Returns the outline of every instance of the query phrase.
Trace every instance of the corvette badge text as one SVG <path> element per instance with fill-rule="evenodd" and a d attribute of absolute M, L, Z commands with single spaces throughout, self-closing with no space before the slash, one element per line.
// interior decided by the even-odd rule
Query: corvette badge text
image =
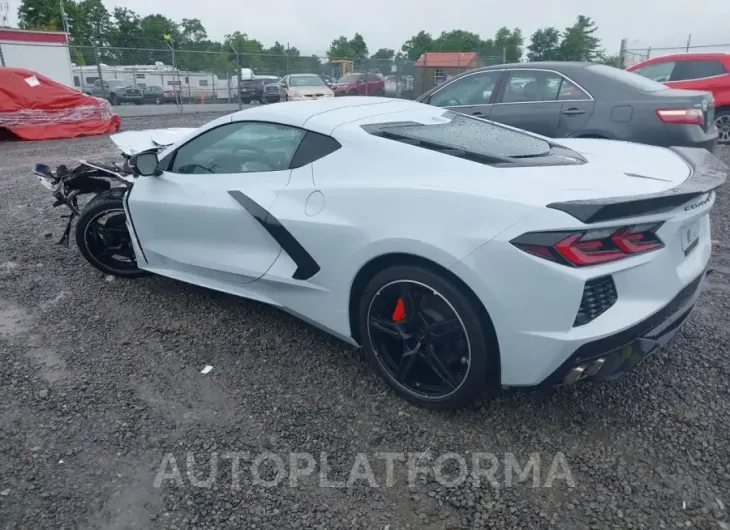
<path fill-rule="evenodd" d="M 710 202 L 713 197 L 714 192 L 710 192 L 705 199 L 697 203 L 688 206 L 683 209 L 686 211 L 690 211 L 705 205 L 706 204 Z"/>
<path fill-rule="evenodd" d="M 319 455 L 300 453 L 279 454 L 271 452 L 252 454 L 248 452 L 234 452 L 199 454 L 188 452 L 179 462 L 173 453 L 166 454 L 161 462 L 153 487 L 169 486 L 207 488 L 229 487 L 233 489 L 255 486 L 270 488 L 283 487 L 317 486 L 328 488 L 346 488 L 365 485 L 376 489 L 407 483 L 410 488 L 426 481 L 434 481 L 448 488 L 464 486 L 502 488 L 520 484 L 535 488 L 550 487 L 575 487 L 576 483 L 564 454 L 560 452 L 549 455 L 533 453 L 523 459 L 509 452 L 499 456 L 491 453 L 471 453 L 467 454 L 447 453 L 436 455 L 428 451 L 417 453 L 380 452 L 371 454 L 359 453 L 343 466 L 340 459 L 335 467 L 329 463 L 328 454 L 324 452 Z"/>

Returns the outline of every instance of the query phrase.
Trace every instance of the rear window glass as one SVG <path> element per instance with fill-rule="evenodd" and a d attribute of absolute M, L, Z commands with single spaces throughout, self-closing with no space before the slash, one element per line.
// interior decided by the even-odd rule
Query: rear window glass
<path fill-rule="evenodd" d="M 350 74 L 344 76 L 339 79 L 339 82 L 344 83 L 348 83 L 355 82 L 362 78 L 360 74 Z"/>
<path fill-rule="evenodd" d="M 602 77 L 611 79 L 616 82 L 620 83 L 645 92 L 653 92 L 661 90 L 666 90 L 667 86 L 638 74 L 606 65 L 597 65 L 589 65 L 586 69 Z"/>
<path fill-rule="evenodd" d="M 366 129 L 373 134 L 384 133 L 393 139 L 410 140 L 423 143 L 425 147 L 432 148 L 436 146 L 446 150 L 461 151 L 479 156 L 515 158 L 543 156 L 549 154 L 551 149 L 550 143 L 537 137 L 490 122 L 450 111 L 446 111 L 440 118 L 433 118 L 437 123 L 427 125 L 412 123 L 403 124 L 387 123 L 370 126 Z"/>

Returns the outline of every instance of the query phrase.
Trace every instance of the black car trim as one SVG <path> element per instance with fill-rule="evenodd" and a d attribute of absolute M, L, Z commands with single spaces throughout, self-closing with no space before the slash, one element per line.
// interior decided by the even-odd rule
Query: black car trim
<path fill-rule="evenodd" d="M 670 149 L 682 158 L 690 168 L 690 176 L 678 186 L 662 192 L 629 197 L 618 197 L 601 199 L 560 202 L 548 204 L 548 208 L 562 211 L 587 224 L 661 213 L 677 208 L 692 199 L 713 191 L 724 184 L 730 173 L 730 169 L 717 158 L 706 150 L 701 148 L 671 147 Z"/>
<path fill-rule="evenodd" d="M 146 263 L 148 261 L 145 254 L 143 249 L 134 224 L 131 214 L 131 210 L 129 206 L 129 197 L 132 190 L 128 190 L 122 197 L 123 205 L 133 233 L 132 235 L 137 242 L 143 257 Z"/>
<path fill-rule="evenodd" d="M 662 335 L 680 325 L 694 307 L 701 293 L 704 280 L 711 272 L 711 268 L 706 268 L 700 275 L 683 288 L 679 292 L 669 303 L 653 314 L 629 328 L 612 335 L 586 343 L 575 350 L 566 361 L 542 382 L 539 386 L 554 386 L 560 384 L 565 376 L 574 366 L 583 365 L 608 354 L 643 337 L 650 337 L 651 333 L 665 325 L 658 333 Z"/>
<path fill-rule="evenodd" d="M 308 280 L 320 271 L 320 266 L 291 233 L 281 224 L 279 220 L 268 211 L 242 192 L 237 190 L 228 190 L 229 195 L 239 203 L 248 213 L 254 217 L 291 258 L 298 267 L 291 278 L 298 280 Z"/>

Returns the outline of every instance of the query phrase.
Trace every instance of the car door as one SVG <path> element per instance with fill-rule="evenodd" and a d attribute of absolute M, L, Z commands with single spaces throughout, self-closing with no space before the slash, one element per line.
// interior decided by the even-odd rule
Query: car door
<path fill-rule="evenodd" d="M 565 138 L 577 136 L 590 119 L 595 109 L 595 100 L 585 89 L 567 77 L 563 77 L 558 90 L 557 99 L 561 103 L 558 129 L 554 137 L 557 138 Z"/>
<path fill-rule="evenodd" d="M 556 72 L 545 70 L 516 69 L 506 72 L 507 77 L 500 90 L 490 116 L 491 120 L 548 137 L 555 137 L 559 135 L 561 111 L 561 104 L 558 100 L 558 95 L 563 76 Z"/>
<path fill-rule="evenodd" d="M 240 121 L 227 123 L 205 131 L 166 155 L 159 165 L 164 169 L 158 177 L 139 177 L 128 198 L 129 215 L 148 269 L 185 280 L 193 278 L 197 281 L 235 286 L 252 282 L 264 275 L 281 253 L 281 247 L 264 225 L 264 220 L 281 190 L 287 185 L 294 171 L 308 171 L 307 178 L 311 180 L 311 168 L 289 169 L 292 158 L 305 132 L 296 128 L 270 123 Z"/>
<path fill-rule="evenodd" d="M 484 118 L 490 118 L 495 97 L 505 70 L 489 70 L 471 73 L 458 78 L 445 84 L 432 93 L 424 102 L 435 106 L 442 107 L 457 112 Z"/>

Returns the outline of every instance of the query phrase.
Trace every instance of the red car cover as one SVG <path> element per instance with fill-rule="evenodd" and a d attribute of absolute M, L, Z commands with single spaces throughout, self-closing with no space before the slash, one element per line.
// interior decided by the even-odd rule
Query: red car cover
<path fill-rule="evenodd" d="M 120 119 L 112 110 L 110 103 L 106 100 L 87 95 L 32 71 L 18 68 L 0 67 L 0 129 L 6 129 L 23 140 L 36 140 L 59 139 L 108 134 L 118 131 L 120 127 Z"/>

